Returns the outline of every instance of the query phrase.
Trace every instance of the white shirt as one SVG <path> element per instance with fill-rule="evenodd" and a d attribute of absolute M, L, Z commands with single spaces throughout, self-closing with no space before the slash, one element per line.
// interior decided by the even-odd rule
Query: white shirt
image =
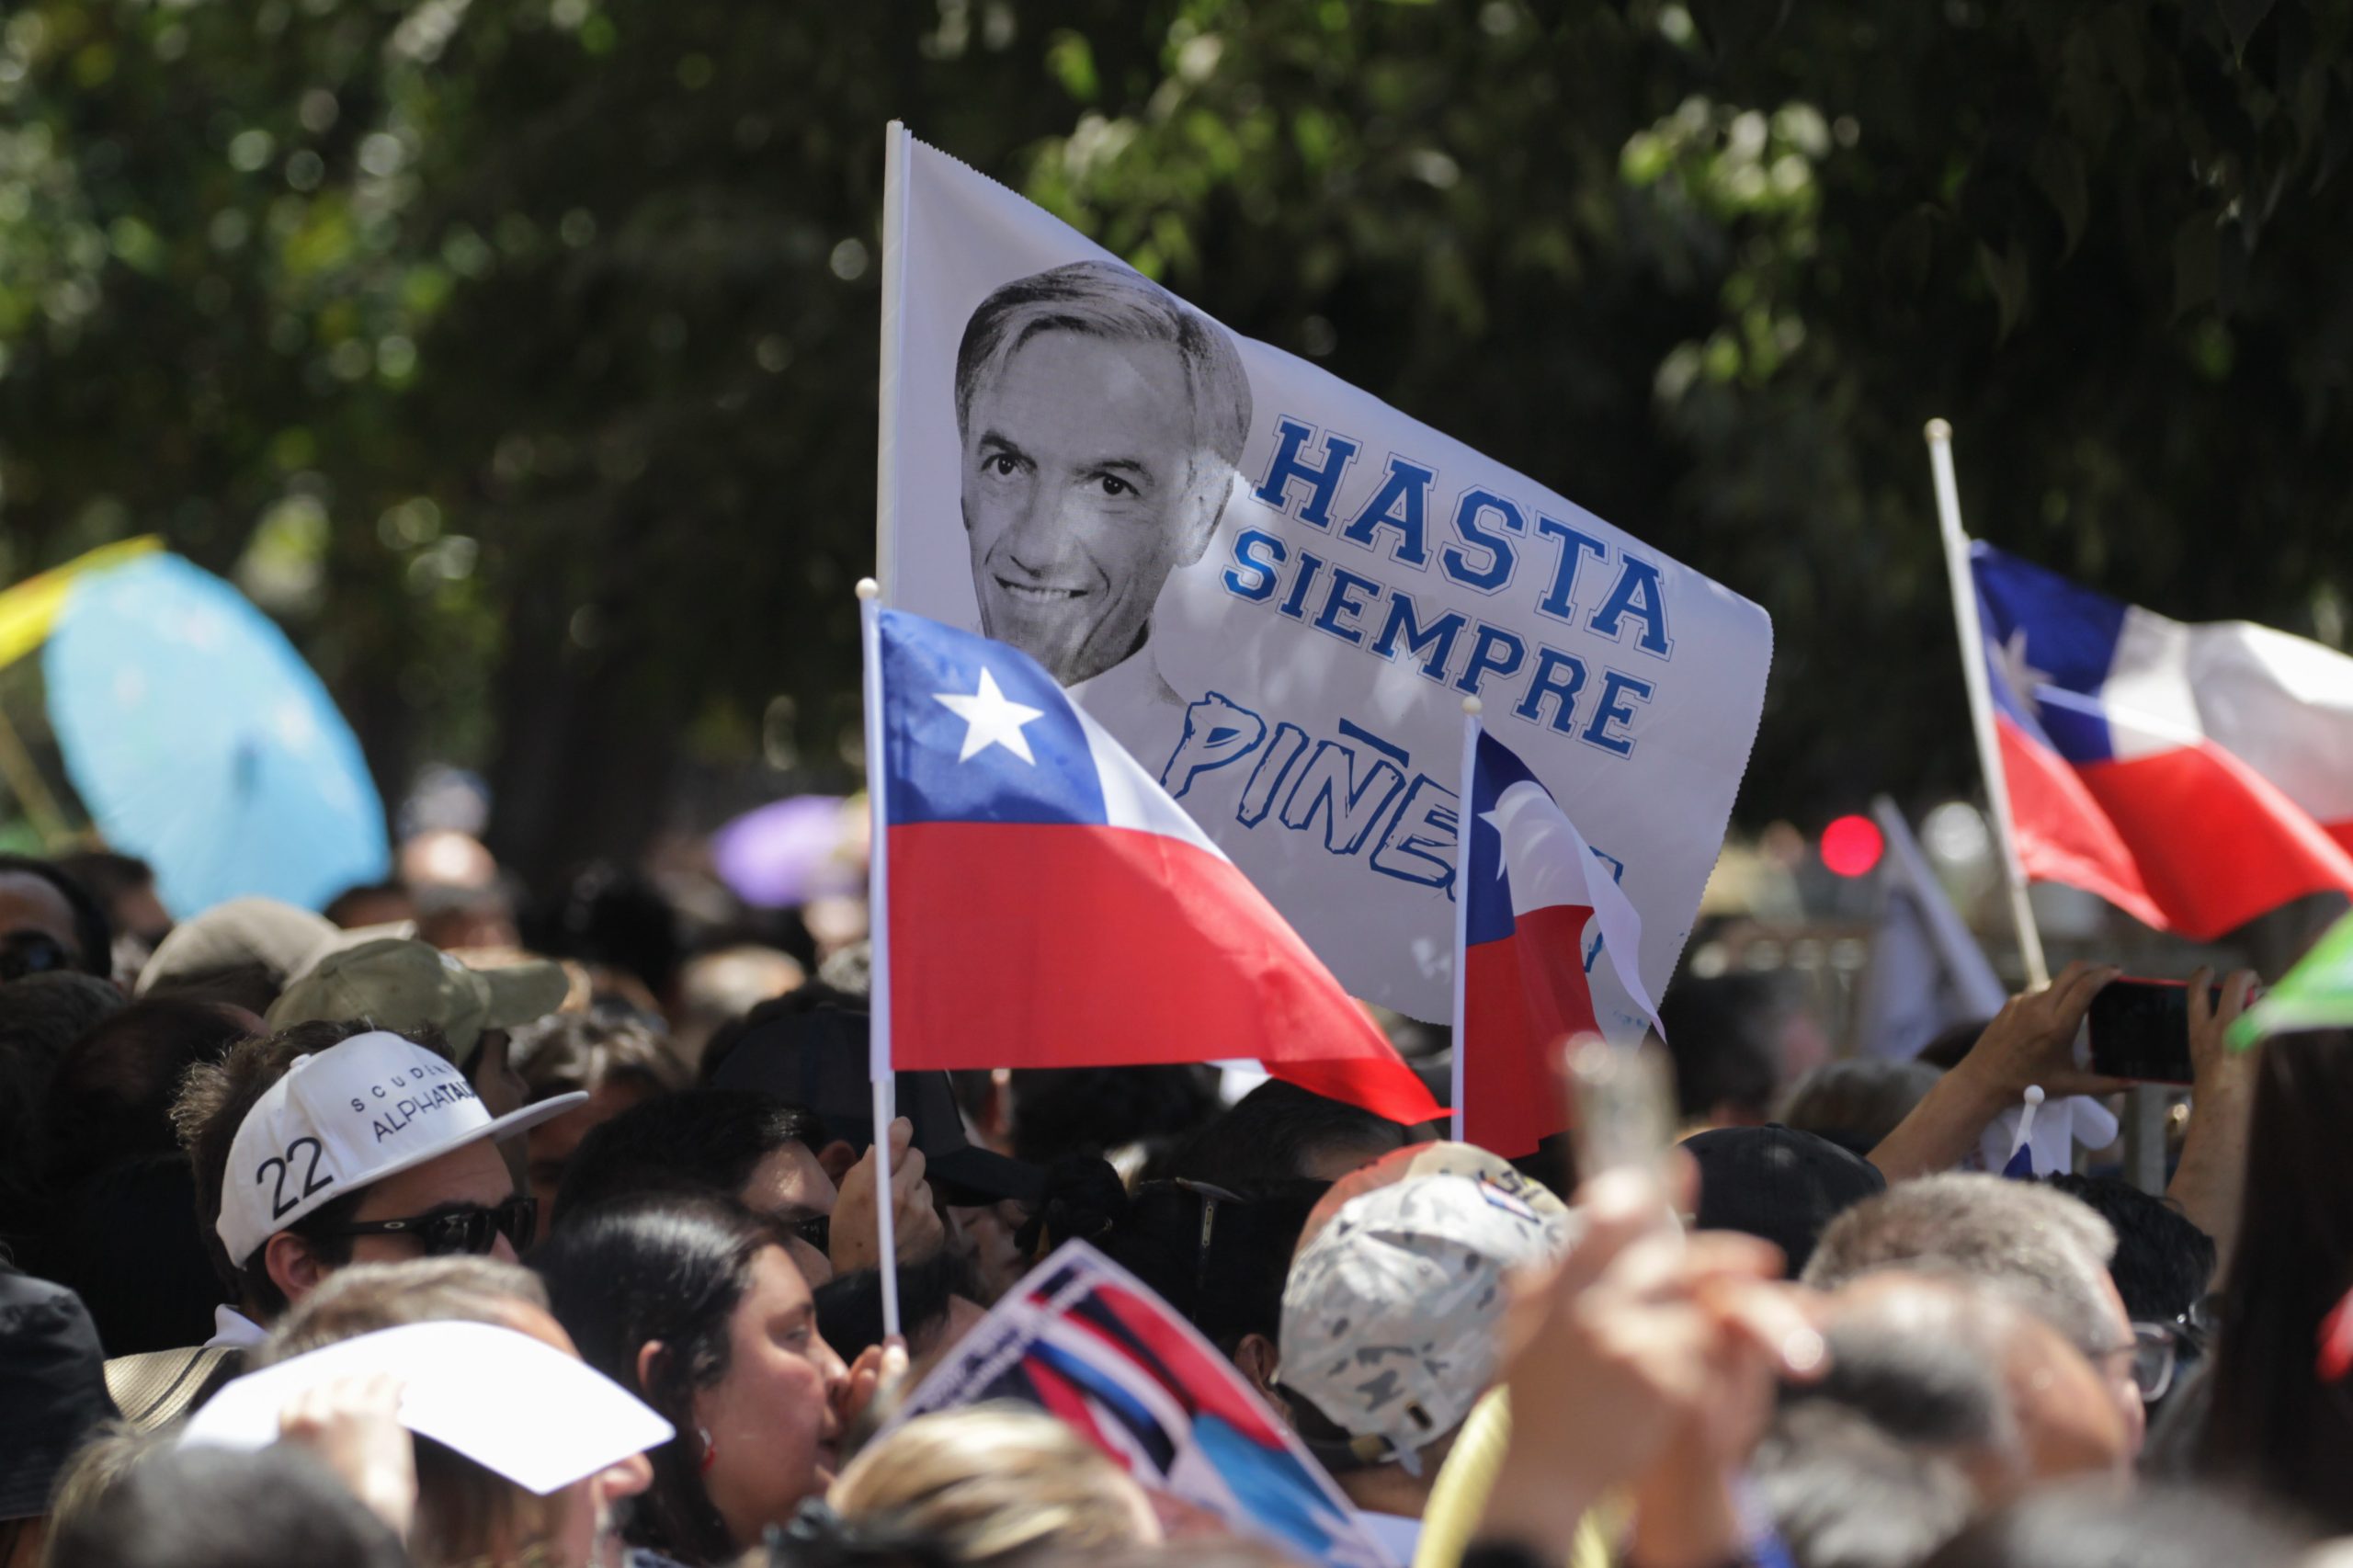
<path fill-rule="evenodd" d="M 1120 664 L 1065 688 L 1065 695 L 1106 730 L 1156 778 L 1170 761 L 1182 736 L 1188 704 L 1162 675 L 1149 639 Z"/>
<path fill-rule="evenodd" d="M 205 1344 L 205 1348 L 221 1347 L 242 1349 L 259 1346 L 267 1337 L 267 1330 L 231 1307 L 223 1305 L 215 1307 L 215 1333 Z"/>

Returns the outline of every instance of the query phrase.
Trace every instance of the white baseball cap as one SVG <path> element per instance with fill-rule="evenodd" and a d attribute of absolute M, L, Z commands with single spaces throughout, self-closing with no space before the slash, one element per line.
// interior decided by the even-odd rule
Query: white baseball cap
<path fill-rule="evenodd" d="M 563 1094 L 494 1119 L 462 1073 L 446 1058 L 397 1034 L 380 1030 L 351 1037 L 318 1053 L 298 1056 L 284 1075 L 267 1089 L 240 1124 L 231 1147 L 216 1229 L 233 1261 L 242 1265 L 276 1233 L 335 1199 L 474 1142 L 513 1136 L 588 1101 L 586 1093 Z"/>
<path fill-rule="evenodd" d="M 1395 1462 L 1418 1474 L 1417 1452 L 1459 1426 L 1495 1378 L 1497 1361 L 1496 1333 L 1506 1301 L 1506 1273 L 1557 1255 L 1567 1240 L 1568 1218 L 1555 1203 L 1547 1213 L 1502 1184 L 1464 1174 L 1431 1174 L 1381 1186 L 1349 1200 L 1296 1256 L 1285 1286 L 1279 1335 L 1280 1381 L 1349 1436 L 1348 1455 L 1364 1463 Z"/>

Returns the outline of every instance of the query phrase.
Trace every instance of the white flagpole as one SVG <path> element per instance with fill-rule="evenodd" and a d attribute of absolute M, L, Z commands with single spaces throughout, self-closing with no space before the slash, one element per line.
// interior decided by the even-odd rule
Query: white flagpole
<path fill-rule="evenodd" d="M 879 622 L 881 587 L 875 577 L 858 583 L 864 656 L 865 740 L 870 812 L 870 1077 L 877 1188 L 877 1225 L 885 1337 L 901 1333 L 889 1132 L 895 1115 L 895 1078 L 892 1068 L 888 904 L 885 733 Z M 893 582 L 897 527 L 896 430 L 904 344 L 905 224 L 912 139 L 903 121 L 892 120 L 887 127 L 882 239 L 878 417 L 876 562 L 879 579 Z"/>
<path fill-rule="evenodd" d="M 2000 758 L 1975 588 L 1961 513 L 1950 449 L 1951 427 L 1938 417 L 1927 423 L 1926 432 L 1972 725 L 2029 990 L 2041 989 L 2049 983 L 2049 971 L 2017 846 L 2006 778 Z"/>
<path fill-rule="evenodd" d="M 1468 908 L 1470 901 L 1469 875 L 1472 833 L 1472 805 L 1482 703 L 1476 696 L 1463 698 L 1463 746 L 1458 815 L 1458 857 L 1455 892 L 1452 994 L 1453 1025 L 1450 1097 L 1451 1103 L 1450 1137 L 1457 1142 L 1465 1142 L 1465 1066 L 1468 1043 L 1466 997 Z"/>
<path fill-rule="evenodd" d="M 2029 1085 L 2024 1092 L 2020 1119 L 2009 1156 L 2014 1159 L 2018 1150 L 2030 1144 L 2037 1110 L 2045 1102 L 2045 1092 L 2039 1085 Z"/>
<path fill-rule="evenodd" d="M 901 1333 L 889 1131 L 895 1113 L 891 1033 L 891 994 L 888 894 L 887 767 L 880 631 L 880 585 L 870 577 L 858 583 L 864 661 L 864 729 L 871 846 L 870 853 L 870 1077 L 871 1082 L 878 1238 L 885 1336 Z"/>
<path fill-rule="evenodd" d="M 906 283 L 905 236 L 908 181 L 913 139 L 902 121 L 892 120 L 886 129 L 886 165 L 881 240 L 881 351 L 878 383 L 879 400 L 876 577 L 884 585 L 895 581 L 895 548 L 898 530 L 896 470 L 896 419 L 904 356 L 904 304 Z"/>

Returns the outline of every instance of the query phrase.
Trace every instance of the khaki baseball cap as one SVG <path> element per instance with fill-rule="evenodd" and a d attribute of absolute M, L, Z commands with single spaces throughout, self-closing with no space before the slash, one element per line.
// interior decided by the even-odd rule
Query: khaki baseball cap
<path fill-rule="evenodd" d="M 301 1022 L 360 1020 L 394 1032 L 429 1028 L 439 1032 L 460 1061 L 471 1051 L 485 1028 L 513 1028 L 555 1012 L 565 1000 L 570 983 L 561 964 L 539 959 L 494 968 L 473 969 L 425 942 L 385 937 L 326 954 L 290 983 L 266 1015 L 266 1023 L 275 1031 Z"/>
<path fill-rule="evenodd" d="M 415 923 L 404 922 L 345 931 L 319 915 L 283 901 L 259 896 L 231 899 L 174 926 L 142 970 L 133 991 L 142 996 L 160 984 L 185 980 L 198 981 L 225 971 L 258 965 L 280 986 L 313 966 L 323 955 L 334 950 L 385 938 L 414 937 Z"/>

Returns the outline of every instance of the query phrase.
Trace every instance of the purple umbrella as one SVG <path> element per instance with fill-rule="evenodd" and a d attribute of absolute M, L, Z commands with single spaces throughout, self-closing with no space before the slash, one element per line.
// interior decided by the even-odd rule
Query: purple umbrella
<path fill-rule="evenodd" d="M 864 858 L 855 814 L 839 797 L 801 796 L 768 803 L 730 821 L 711 836 L 714 867 L 726 885 L 748 904 L 765 909 L 799 906 L 816 897 L 858 891 L 864 881 Z"/>

